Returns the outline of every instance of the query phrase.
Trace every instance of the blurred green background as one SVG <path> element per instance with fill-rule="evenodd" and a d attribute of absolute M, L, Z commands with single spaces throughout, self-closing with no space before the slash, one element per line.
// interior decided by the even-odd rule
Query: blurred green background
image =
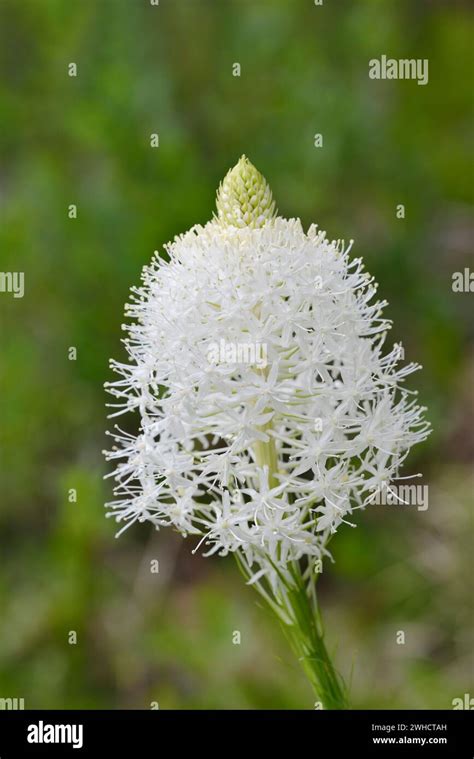
<path fill-rule="evenodd" d="M 467 3 L 401 0 L 344 2 L 222 0 L 160 0 L 158 8 L 143 0 L 0 0 L 1 91 L 0 96 L 0 250 L 2 271 L 25 271 L 25 298 L 1 292 L 0 698 L 23 697 L 27 708 L 149 708 L 154 701 L 162 708 L 312 708 L 314 699 L 280 633 L 230 559 L 191 557 L 192 542 L 142 524 L 114 540 L 115 525 L 104 517 L 103 503 L 112 497 L 101 450 L 107 445 L 104 382 L 111 378 L 107 359 L 123 357 L 121 324 L 129 287 L 138 283 L 142 265 L 174 235 L 211 216 L 217 183 L 244 152 L 270 181 L 281 213 L 321 225 L 331 238 L 355 238 L 354 255 L 362 255 L 390 304 L 386 313 L 394 320 L 393 339 L 404 342 L 407 360 L 420 361 L 425 369 L 413 378 L 434 427 L 432 437 L 411 454 L 409 472 L 423 471 L 429 489 L 429 510 L 380 506 L 358 514 L 358 530 L 340 530 L 333 543 L 335 563 L 326 565 L 320 585 L 328 632 L 343 672 L 351 682 L 355 708 L 451 708 L 452 699 L 472 690 L 472 457 L 472 294 L 451 292 L 451 274 L 470 265 L 472 177 L 468 162 L 472 107 L 472 19 Z M 368 61 L 383 54 L 396 58 L 429 58 L 429 83 L 369 80 Z M 68 219 L 68 205 L 77 203 L 78 219 Z M 150 148 L 150 133 L 159 133 L 159 148 Z M 160 574 L 149 573 L 152 559 L 160 560 Z M 68 77 L 68 63 L 77 63 L 78 77 Z M 395 643 L 398 630 L 406 632 L 405 646 Z M 405 204 L 405 219 L 396 218 L 397 204 Z M 241 631 L 241 646 L 231 643 L 234 630 Z M 323 148 L 314 147 L 314 134 L 323 134 Z M 69 346 L 77 347 L 77 361 L 68 360 Z M 69 488 L 77 489 L 77 503 L 68 502 Z M 234 62 L 241 64 L 241 77 L 231 75 Z M 67 642 L 70 631 L 77 631 L 77 645 Z"/>

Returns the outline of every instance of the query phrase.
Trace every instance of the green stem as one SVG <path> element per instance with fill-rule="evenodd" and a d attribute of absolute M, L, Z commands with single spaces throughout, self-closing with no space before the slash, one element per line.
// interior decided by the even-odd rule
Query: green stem
<path fill-rule="evenodd" d="M 346 687 L 341 677 L 335 668 L 325 644 L 320 611 L 317 604 L 316 596 L 311 600 L 303 582 L 286 587 L 287 607 L 294 622 L 291 626 L 282 622 L 282 627 L 313 688 L 315 695 L 325 709 L 349 709 L 349 705 Z"/>
<path fill-rule="evenodd" d="M 254 586 L 279 618 L 284 632 L 293 650 L 300 661 L 317 698 L 325 709 L 349 709 L 349 705 L 345 684 L 333 664 L 325 644 L 320 611 L 317 601 L 314 577 L 310 579 L 310 584 L 303 579 L 301 566 L 297 563 L 290 565 L 284 574 L 272 561 L 268 559 L 278 578 L 278 591 L 269 582 L 266 590 L 261 582 L 255 582 Z M 268 483 L 270 488 L 276 487 L 279 483 L 277 476 L 279 463 L 275 439 L 271 436 L 272 424 L 271 420 L 261 428 L 269 437 L 267 442 L 257 441 L 254 446 L 255 459 L 258 466 L 268 468 Z M 236 554 L 239 566 L 246 576 L 250 578 L 250 568 L 243 563 Z"/>
<path fill-rule="evenodd" d="M 278 459 L 274 437 L 267 442 L 261 441 L 257 441 L 254 446 L 255 450 L 256 462 L 261 467 L 268 466 L 268 482 L 270 489 L 278 486 L 279 482 L 276 476 L 278 469 Z M 265 433 L 271 428 L 271 422 L 261 428 Z"/>
<path fill-rule="evenodd" d="M 254 587 L 278 619 L 285 635 L 293 651 L 300 662 L 317 699 L 324 709 L 339 710 L 350 709 L 347 688 L 341 676 L 335 668 L 325 643 L 320 610 L 317 601 L 315 589 L 315 579 L 310 580 L 312 584 L 308 589 L 302 575 L 300 566 L 296 563 L 291 565 L 290 572 L 285 574 L 268 558 L 269 565 L 277 574 L 277 583 L 270 583 L 268 576 L 252 581 Z M 240 570 L 248 582 L 252 576 L 252 571 L 241 555 L 237 551 L 234 555 Z"/>

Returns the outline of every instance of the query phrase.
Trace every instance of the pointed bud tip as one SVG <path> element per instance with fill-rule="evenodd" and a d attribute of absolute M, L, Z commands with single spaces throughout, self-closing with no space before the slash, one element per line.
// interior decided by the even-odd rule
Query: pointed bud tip
<path fill-rule="evenodd" d="M 236 165 L 228 171 L 217 192 L 217 221 L 224 226 L 259 228 L 276 216 L 277 211 L 270 188 L 264 177 L 248 159 L 245 155 L 242 155 Z"/>

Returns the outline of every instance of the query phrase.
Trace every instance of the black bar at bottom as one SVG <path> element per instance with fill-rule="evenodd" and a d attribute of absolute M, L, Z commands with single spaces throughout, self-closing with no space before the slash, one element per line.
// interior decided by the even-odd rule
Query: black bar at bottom
<path fill-rule="evenodd" d="M 403 756 L 472 758 L 474 754 L 472 715 L 470 711 L 304 711 L 169 711 L 165 710 L 133 711 L 29 711 L 0 711 L 0 759 L 21 759 L 25 757 L 39 757 L 96 756 L 105 749 L 109 756 L 163 756 L 173 750 L 181 755 L 185 749 L 204 751 L 210 756 L 227 754 L 230 748 L 241 752 L 244 759 L 259 746 L 263 747 L 267 758 L 274 746 L 279 757 L 290 748 L 292 756 L 310 751 L 310 756 L 321 756 L 322 749 L 336 751 L 341 756 L 353 756 L 355 751 L 362 756 Z"/>

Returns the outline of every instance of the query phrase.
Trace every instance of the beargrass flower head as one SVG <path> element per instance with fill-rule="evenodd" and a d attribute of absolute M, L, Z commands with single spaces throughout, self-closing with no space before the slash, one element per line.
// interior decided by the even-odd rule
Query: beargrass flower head
<path fill-rule="evenodd" d="M 398 477 L 411 447 L 426 438 L 429 429 L 414 393 L 403 386 L 406 378 L 419 367 L 415 363 L 401 364 L 401 345 L 386 346 L 390 323 L 382 314 L 387 302 L 377 296 L 377 286 L 359 258 L 350 258 L 351 243 L 331 240 L 314 224 L 305 232 L 299 219 L 278 217 L 270 189 L 264 178 L 244 156 L 219 186 L 216 215 L 204 226 L 196 225 L 166 246 L 169 262 L 157 256 L 143 271 L 141 287 L 132 289 L 126 345 L 129 362 L 111 362 L 119 378 L 107 386 L 114 399 L 113 416 L 135 411 L 141 420 L 137 436 L 115 427 L 109 459 L 116 461 L 116 499 L 107 506 L 124 529 L 137 521 L 172 528 L 193 539 L 193 549 L 220 555 L 235 554 L 253 583 L 264 577 L 275 588 L 300 560 L 310 564 L 328 554 L 327 541 L 343 525 L 354 525 L 354 512 L 367 506 L 375 495 Z"/>

